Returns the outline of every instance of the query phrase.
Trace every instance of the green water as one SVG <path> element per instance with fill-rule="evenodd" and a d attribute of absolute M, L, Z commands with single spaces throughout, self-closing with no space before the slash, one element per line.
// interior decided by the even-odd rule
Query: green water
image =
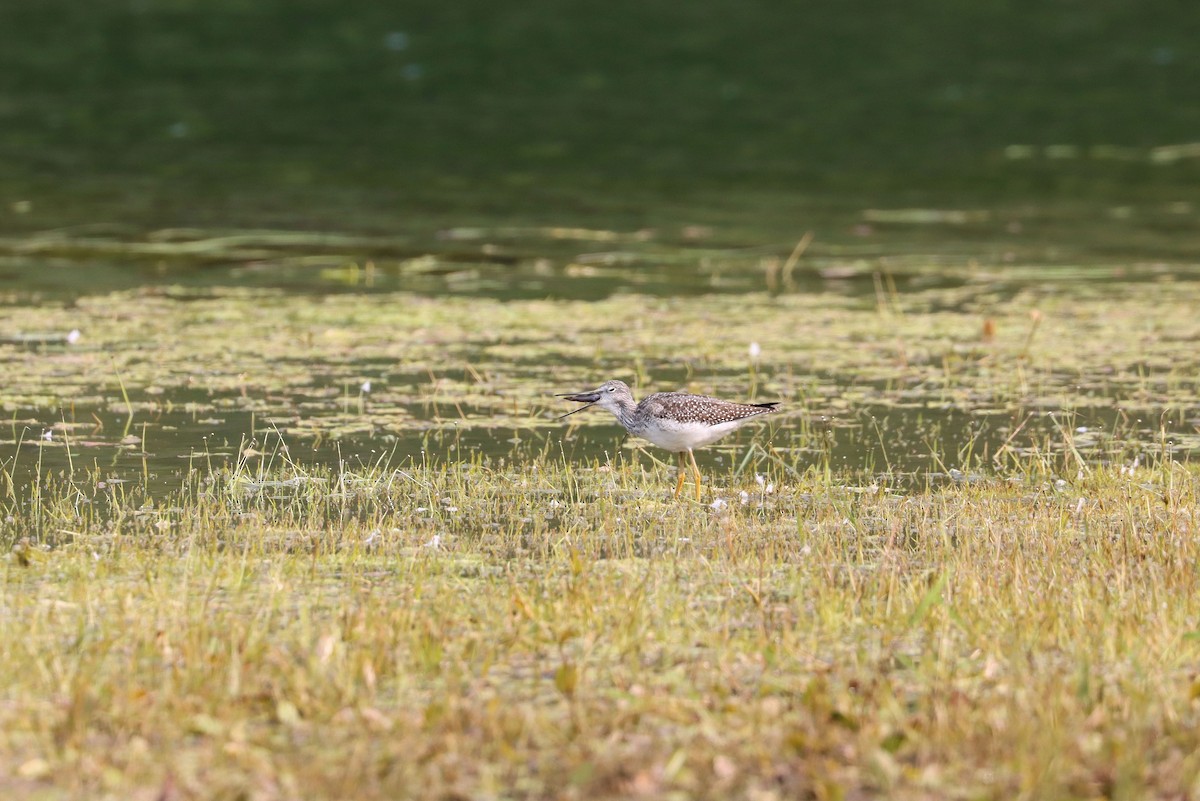
<path fill-rule="evenodd" d="M 9 3 L 0 8 L 0 183 L 5 228 L 31 230 L 63 224 L 264 226 L 403 232 L 420 237 L 437 228 L 481 223 L 574 224 L 619 229 L 680 224 L 720 225 L 725 236 L 762 242 L 812 226 L 829 235 L 862 207 L 898 205 L 1164 203 L 1194 200 L 1199 161 L 1153 150 L 1200 139 L 1200 55 L 1195 47 L 1200 11 L 1186 3 L 888 2 L 793 4 L 704 0 L 687 4 L 620 0 L 599 4 L 444 2 L 214 2 L 99 0 L 91 3 Z"/>

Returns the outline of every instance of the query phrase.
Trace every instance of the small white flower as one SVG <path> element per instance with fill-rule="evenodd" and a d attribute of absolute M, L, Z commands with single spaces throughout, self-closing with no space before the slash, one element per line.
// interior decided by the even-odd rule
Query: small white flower
<path fill-rule="evenodd" d="M 1076 433 L 1081 434 L 1085 434 L 1089 431 L 1088 427 L 1084 426 L 1076 427 Z"/>
<path fill-rule="evenodd" d="M 440 547 L 440 535 L 435 534 L 431 539 L 424 543 L 423 547 L 427 548 L 436 549 Z"/>
<path fill-rule="evenodd" d="M 371 380 L 366 380 L 361 383 L 360 389 L 362 393 L 371 393 Z"/>
<path fill-rule="evenodd" d="M 46 441 L 53 441 L 53 430 L 48 428 L 41 436 L 41 438 Z"/>
<path fill-rule="evenodd" d="M 748 351 L 749 357 L 753 360 L 757 360 L 761 355 L 761 347 L 758 342 L 752 342 L 749 344 Z"/>
<path fill-rule="evenodd" d="M 82 335 L 79 329 L 73 329 L 67 334 L 66 338 L 66 342 L 73 345 L 77 343 L 80 339 Z"/>
<path fill-rule="evenodd" d="M 757 484 L 761 487 L 765 486 L 765 477 L 761 474 L 755 474 L 755 480 Z"/>
<path fill-rule="evenodd" d="M 739 497 L 740 503 L 743 505 L 747 505 L 749 502 L 750 496 L 748 492 L 744 490 L 740 492 Z"/>
<path fill-rule="evenodd" d="M 710 508 L 711 508 L 715 511 L 719 511 L 724 508 L 728 504 L 725 500 L 721 498 L 717 498 L 710 504 Z"/>

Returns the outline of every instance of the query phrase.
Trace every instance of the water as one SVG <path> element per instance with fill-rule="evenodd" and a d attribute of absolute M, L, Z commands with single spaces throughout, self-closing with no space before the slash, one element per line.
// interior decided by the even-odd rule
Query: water
<path fill-rule="evenodd" d="M 623 376 L 652 389 L 691 388 L 735 398 L 781 396 L 793 413 L 771 431 L 745 432 L 704 458 L 714 467 L 741 465 L 750 443 L 777 448 L 776 469 L 825 465 L 851 478 L 919 484 L 927 478 L 1005 469 L 1005 455 L 1076 452 L 1096 462 L 1195 452 L 1197 405 L 1194 315 L 1200 264 L 1192 97 L 1200 68 L 1179 12 L 1131 17 L 1123 7 L 1049 7 L 1002 13 L 930 0 L 897 10 L 887 3 L 791 9 L 707 1 L 666 9 L 633 2 L 586 6 L 415 3 L 400 10 L 365 4 L 113 2 L 0 8 L 0 95 L 0 355 L 7 434 L 0 443 L 0 467 L 16 481 L 69 473 L 174 487 L 185 471 L 264 462 L 284 444 L 298 466 L 401 463 L 427 452 L 441 459 L 519 459 L 547 450 L 585 461 L 628 451 L 610 420 L 557 423 L 553 392 Z"/>
<path fill-rule="evenodd" d="M 400 468 L 427 461 L 452 462 L 519 463 L 546 454 L 584 464 L 614 458 L 648 459 L 606 413 L 568 425 L 553 418 L 564 410 L 547 397 L 542 408 L 530 411 L 535 424 L 512 428 L 502 420 L 489 424 L 490 409 L 461 406 L 434 416 L 427 404 L 408 404 L 404 426 L 379 425 L 370 414 L 374 401 L 350 395 L 314 403 L 302 396 L 279 397 L 269 407 L 235 395 L 205 398 L 163 396 L 159 409 L 130 416 L 119 411 L 119 403 L 15 410 L 0 441 L 0 464 L 18 485 L 37 480 L 72 480 L 89 487 L 117 481 L 142 483 L 153 496 L 181 487 L 189 473 L 236 468 L 249 475 L 326 468 L 357 471 Z M 1012 463 L 1040 454 L 1063 462 L 1073 448 L 1092 464 L 1135 464 L 1158 458 L 1191 459 L 1200 454 L 1200 403 L 1165 414 L 1152 409 L 1126 410 L 1114 403 L 1070 408 L 969 409 L 920 400 L 903 404 L 858 403 L 831 408 L 816 403 L 759 431 L 748 430 L 699 455 L 706 470 L 716 470 L 722 484 L 735 466 L 779 475 L 779 464 L 801 471 L 811 467 L 827 468 L 849 481 L 878 482 L 906 490 L 950 480 L 974 480 L 1008 471 Z M 756 456 L 750 444 L 775 454 L 772 462 Z M 670 463 L 670 455 L 646 446 L 655 459 Z"/>
<path fill-rule="evenodd" d="M 425 248 L 384 246 L 371 237 L 343 236 L 333 249 L 248 232 L 229 251 L 211 247 L 199 261 L 190 244 L 217 238 L 199 230 L 130 239 L 77 230 L 25 240 L 65 252 L 57 257 L 12 256 L 5 264 L 7 320 L 0 343 L 10 373 L 0 465 L 19 485 L 41 478 L 139 481 L 153 491 L 168 491 L 194 470 L 396 466 L 425 459 L 519 461 L 545 452 L 580 461 L 638 455 L 605 415 L 554 420 L 565 410 L 553 395 L 634 371 L 653 389 L 693 388 L 733 398 L 782 396 L 789 413 L 763 431 L 746 430 L 700 458 L 712 469 L 829 469 L 848 479 L 907 486 L 1005 471 L 1022 458 L 1052 454 L 1064 468 L 1072 451 L 1095 463 L 1191 457 L 1198 448 L 1195 355 L 1168 315 L 1146 350 L 1110 331 L 1125 347 L 1073 355 L 1061 345 L 1093 339 L 1107 314 L 1126 327 L 1167 313 L 1161 299 L 1176 300 L 1183 321 L 1200 272 L 1187 261 L 1049 260 L 1038 242 L 996 245 L 997 234 L 940 224 L 931 238 L 927 220 L 858 233 L 847 219 L 845 241 L 815 242 L 789 267 L 790 246 L 722 244 L 720 229 L 696 243 L 649 232 L 503 228 L 433 232 Z M 1058 303 L 1063 342 L 1048 341 L 1021 311 Z M 1062 238 L 1086 250 L 1089 219 L 1059 220 Z M 135 245 L 167 241 L 183 246 L 182 253 L 146 260 Z M 103 259 L 70 255 L 99 241 L 115 250 Z M 774 459 L 746 458 L 750 444 L 773 449 Z M 959 330 L 950 339 L 932 329 L 945 319 Z M 751 340 L 765 356 L 755 367 L 745 351 Z M 1001 319 L 997 344 L 984 330 Z M 247 262 L 242 249 L 263 251 Z"/>

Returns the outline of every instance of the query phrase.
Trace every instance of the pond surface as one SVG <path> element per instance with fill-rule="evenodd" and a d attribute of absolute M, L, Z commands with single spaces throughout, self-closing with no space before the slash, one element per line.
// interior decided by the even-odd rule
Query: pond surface
<path fill-rule="evenodd" d="M 1043 458 L 1068 477 L 1090 463 L 1191 458 L 1200 446 L 1196 349 L 1200 270 L 1188 260 L 1124 259 L 1075 252 L 1088 263 L 1046 258 L 1045 245 L 985 228 L 966 232 L 929 211 L 908 210 L 883 227 L 868 209 L 843 221 L 841 240 L 808 237 L 793 247 L 725 245 L 718 229 L 693 242 L 651 231 L 477 229 L 434 233 L 422 247 L 361 236 L 255 232 L 163 231 L 133 238 L 88 230 L 36 235 L 10 241 L 0 354 L 8 380 L 0 396 L 8 421 L 0 447 L 0 466 L 15 485 L 67 476 L 93 485 L 135 480 L 154 493 L 172 489 L 194 470 L 398 466 L 415 461 L 516 461 L 545 452 L 586 463 L 620 457 L 671 462 L 667 453 L 640 451 L 602 411 L 556 420 L 571 407 L 552 396 L 621 376 L 645 391 L 682 388 L 732 398 L 782 399 L 785 412 L 761 428 L 741 431 L 701 457 L 720 473 L 831 471 L 852 480 L 911 486 L 997 474 Z M 1064 242 L 1090 242 L 1086 218 L 1061 224 Z"/>

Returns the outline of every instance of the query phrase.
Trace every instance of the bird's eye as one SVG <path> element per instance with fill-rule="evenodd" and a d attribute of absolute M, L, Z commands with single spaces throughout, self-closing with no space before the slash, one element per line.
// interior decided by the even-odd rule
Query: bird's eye
<path fill-rule="evenodd" d="M 609 392 L 613 392 L 615 391 L 615 387 L 608 387 L 607 390 Z"/>

